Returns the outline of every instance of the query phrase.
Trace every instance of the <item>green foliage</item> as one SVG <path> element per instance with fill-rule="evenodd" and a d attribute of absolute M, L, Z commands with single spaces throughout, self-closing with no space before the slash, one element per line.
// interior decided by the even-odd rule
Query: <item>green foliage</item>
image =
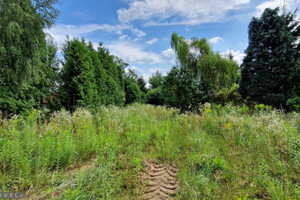
<path fill-rule="evenodd" d="M 148 90 L 147 86 L 146 88 L 147 83 L 146 82 L 143 78 L 142 76 L 138 78 L 137 83 L 138 84 L 141 91 L 145 94 L 147 94 Z"/>
<path fill-rule="evenodd" d="M 122 91 L 120 87 L 117 83 L 112 77 L 108 76 L 106 79 L 106 85 L 107 89 L 105 94 L 104 95 L 105 101 L 105 105 L 122 105 L 124 104 L 125 96 L 124 91 Z"/>
<path fill-rule="evenodd" d="M 213 89 L 217 91 L 224 89 L 229 89 L 234 85 L 232 84 L 236 84 L 239 79 L 239 72 L 238 74 L 239 67 L 237 63 L 229 59 L 222 58 L 218 53 L 215 54 L 211 53 L 209 54 L 204 54 L 198 62 L 197 64 L 199 69 L 200 69 L 201 78 L 204 80 L 209 81 L 212 85 Z"/>
<path fill-rule="evenodd" d="M 149 92 L 148 92 L 146 97 L 147 101 L 147 103 L 154 105 L 164 105 L 164 96 L 162 87 L 160 87 L 162 86 L 158 87 L 154 89 L 149 90 Z"/>
<path fill-rule="evenodd" d="M 190 49 L 189 45 L 183 36 L 179 36 L 177 33 L 173 33 L 171 37 L 171 47 L 175 50 L 177 58 L 181 65 L 184 66 L 192 68 L 195 68 L 195 64 L 196 64 L 194 60 L 190 58 L 191 55 L 189 51 L 190 51 Z"/>
<path fill-rule="evenodd" d="M 97 52 L 96 49 L 95 51 L 91 42 L 90 41 L 87 47 L 89 51 L 91 59 L 92 59 L 92 64 L 94 67 L 94 74 L 96 83 L 97 93 L 98 94 L 97 99 L 98 102 L 97 105 L 105 105 L 107 100 L 106 98 L 106 94 L 108 89 L 108 87 L 105 82 L 106 82 L 107 74 L 101 62 Z"/>
<path fill-rule="evenodd" d="M 221 57 L 218 53 L 214 53 L 210 46 L 205 38 L 200 39 L 196 38 L 192 38 L 192 42 L 188 42 L 183 36 L 179 37 L 177 33 L 173 33 L 172 36 L 171 45 L 175 52 L 180 66 L 171 70 L 165 78 L 163 89 L 165 94 L 166 104 L 170 106 L 174 106 L 181 109 L 183 111 L 198 111 L 200 104 L 211 100 L 214 96 L 216 92 L 223 90 L 221 93 L 232 88 L 239 80 L 238 64 L 232 60 Z M 220 101 L 225 101 L 225 98 L 219 98 Z"/>
<path fill-rule="evenodd" d="M 294 110 L 300 112 L 300 96 L 296 96 L 296 97 L 288 99 L 287 104 L 288 107 L 292 110 Z"/>
<path fill-rule="evenodd" d="M 244 103 L 244 99 L 242 97 L 239 93 L 238 91 L 239 89 L 239 85 L 237 84 L 235 84 L 229 89 L 224 88 L 220 90 L 215 94 L 213 94 L 214 96 L 213 100 L 216 104 L 217 103 L 224 105 L 227 103 L 232 102 L 237 105 L 242 105 Z"/>
<path fill-rule="evenodd" d="M 142 91 L 140 89 L 138 84 L 136 83 L 131 83 L 125 86 L 127 87 L 125 89 L 126 93 L 126 104 L 130 104 L 132 103 L 141 101 L 142 97 L 142 95 L 141 97 Z"/>
<path fill-rule="evenodd" d="M 229 88 L 235 83 L 239 80 L 239 72 L 238 74 L 239 67 L 237 63 L 230 59 L 222 58 L 219 53 L 214 53 L 212 49 L 205 38 L 200 39 L 196 38 L 192 38 L 192 40 L 190 43 L 183 37 L 178 37 L 177 33 L 173 33 L 172 38 L 171 45 L 175 52 L 176 52 L 177 58 L 182 68 L 183 67 L 188 68 L 193 71 L 193 75 L 195 79 L 200 79 L 200 81 L 208 82 L 212 85 L 213 89 L 218 90 L 224 88 Z"/>
<path fill-rule="evenodd" d="M 165 103 L 165 99 L 167 96 L 168 95 L 164 94 L 164 81 L 165 79 L 163 75 L 158 71 L 152 74 L 152 75 L 149 79 L 150 89 L 147 94 L 146 98 L 146 102 L 153 105 L 164 105 Z"/>
<path fill-rule="evenodd" d="M 249 26 L 249 43 L 243 65 L 242 66 L 242 77 L 240 91 L 244 98 L 248 97 L 252 100 L 257 102 L 275 106 L 279 108 L 282 107 L 286 107 L 286 102 L 297 86 L 296 75 L 297 60 L 299 59 L 299 46 L 296 42 L 300 35 L 300 30 L 299 21 L 296 20 L 295 14 L 289 13 L 279 14 L 279 8 L 273 9 L 267 8 L 259 18 L 253 18 Z"/>
<path fill-rule="evenodd" d="M 94 50 L 91 42 L 87 45 L 84 40 L 80 41 L 76 39 L 66 42 L 64 49 L 65 62 L 63 65 L 61 76 L 61 80 L 59 92 L 61 97 L 63 107 L 64 107 L 72 111 L 79 107 L 87 107 L 95 110 L 102 105 L 123 105 L 125 101 L 124 68 L 128 65 L 121 60 L 111 55 L 100 43 L 98 47 L 98 51 Z"/>
<path fill-rule="evenodd" d="M 163 86 L 164 81 L 164 77 L 163 77 L 162 73 L 161 73 L 158 71 L 156 71 L 156 72 L 152 74 L 153 75 L 149 78 L 149 82 L 151 86 L 151 89 L 155 89 L 159 87 Z"/>
<path fill-rule="evenodd" d="M 99 103 L 96 81 L 95 76 L 95 69 L 90 53 L 89 49 L 85 45 L 85 44 L 75 39 L 72 41 L 68 41 L 63 50 L 65 58 L 65 62 L 62 70 L 61 77 L 63 81 L 60 90 L 61 95 L 62 93 L 62 102 L 63 106 L 69 110 L 73 111 L 79 107 L 88 107 L 92 108 L 97 106 Z"/>
<path fill-rule="evenodd" d="M 35 85 L 41 82 L 44 71 L 43 54 L 47 50 L 44 29 L 52 26 L 59 12 L 54 8 L 54 4 L 60 2 L 56 0 L 33 0 L 35 1 L 27 0 L 22 1 L 10 0 L 2 0 L 0 6 L 0 25 L 1 29 L 0 34 L 0 89 L 1 98 L 0 103 L 0 108 L 9 112 L 16 113 L 20 113 L 28 110 L 33 107 L 38 107 L 40 104 L 40 98 L 35 98 L 41 96 L 41 95 Z"/>
<path fill-rule="evenodd" d="M 126 99 L 125 103 L 128 104 L 130 104 L 136 102 L 140 102 L 145 99 L 145 93 L 140 89 L 145 89 L 145 82 L 141 80 L 138 76 L 133 70 L 130 70 L 126 73 L 125 78 L 125 89 Z M 144 88 L 140 88 L 143 87 L 144 87 Z"/>
<path fill-rule="evenodd" d="M 40 101 L 40 103 L 39 107 L 41 108 L 50 109 L 52 112 L 59 109 L 61 107 L 60 102 L 58 98 L 58 93 L 59 71 L 59 62 L 60 62 L 56 55 L 58 50 L 57 46 L 53 43 L 53 38 L 49 37 L 47 41 L 45 52 L 42 59 L 43 65 L 43 71 L 44 73 L 42 74 L 40 82 L 34 86 L 38 89 L 39 95 L 35 96 L 38 102 Z"/>
<path fill-rule="evenodd" d="M 182 111 L 198 111 L 200 104 L 210 100 L 209 93 L 207 92 L 211 90 L 210 86 L 204 82 L 200 82 L 194 78 L 194 72 L 188 68 L 173 68 L 167 75 L 165 78 L 165 82 L 163 88 L 163 92 L 165 96 L 165 101 L 167 105 L 178 108 Z"/>
<path fill-rule="evenodd" d="M 95 152 L 95 142 L 97 135 L 93 134 L 96 130 L 91 128 L 92 117 L 88 112 L 78 110 L 74 115 L 72 122 L 69 114 L 65 112 L 61 112 L 54 117 L 49 124 L 36 123 L 40 116 L 35 110 L 25 119 L 21 117 L 12 119 L 3 127 L 1 127 L 1 140 L 0 144 L 1 164 L 1 181 L 8 179 L 5 183 L 1 182 L 1 189 L 10 189 L 13 185 L 17 187 L 21 190 L 25 189 L 33 183 L 37 184 L 42 178 L 34 175 L 44 174 L 52 170 L 57 170 L 62 169 L 76 161 L 81 161 L 86 159 Z"/>
<path fill-rule="evenodd" d="M 258 111 L 262 111 L 271 112 L 272 111 L 272 107 L 267 105 L 261 104 L 257 104 L 259 105 L 255 105 L 255 110 Z"/>
<path fill-rule="evenodd" d="M 125 102 L 125 74 L 124 70 L 128 65 L 129 64 L 125 63 L 120 59 L 110 54 L 110 53 L 107 49 L 106 50 L 101 42 L 100 44 L 99 42 L 97 54 L 98 52 L 98 57 L 102 66 L 105 71 L 102 76 L 98 73 L 99 77 L 98 76 L 97 80 L 99 83 L 104 81 L 105 79 L 106 87 L 105 85 L 98 87 L 100 91 L 101 97 L 99 98 L 103 99 L 103 103 L 106 105 L 114 104 L 115 105 L 123 105 Z"/>

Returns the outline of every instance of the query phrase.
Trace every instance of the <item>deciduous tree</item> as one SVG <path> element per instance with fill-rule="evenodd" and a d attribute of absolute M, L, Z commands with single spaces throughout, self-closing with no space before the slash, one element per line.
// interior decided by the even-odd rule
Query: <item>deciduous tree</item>
<path fill-rule="evenodd" d="M 35 99 L 36 91 L 33 85 L 39 82 L 43 73 L 43 64 L 42 59 L 46 44 L 44 29 L 52 26 L 58 14 L 58 10 L 54 9 L 54 4 L 59 2 L 56 0 L 1 0 L 0 3 L 0 97 L 0 107 L 5 113 L 10 112 L 15 113 L 19 113 L 39 104 Z"/>

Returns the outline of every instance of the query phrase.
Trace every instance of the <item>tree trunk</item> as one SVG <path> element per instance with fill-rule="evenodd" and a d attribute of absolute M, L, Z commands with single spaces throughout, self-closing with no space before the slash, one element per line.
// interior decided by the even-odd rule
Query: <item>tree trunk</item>
<path fill-rule="evenodd" d="M 2 109 L 2 117 L 3 119 L 7 119 L 8 115 L 8 111 L 6 109 Z"/>

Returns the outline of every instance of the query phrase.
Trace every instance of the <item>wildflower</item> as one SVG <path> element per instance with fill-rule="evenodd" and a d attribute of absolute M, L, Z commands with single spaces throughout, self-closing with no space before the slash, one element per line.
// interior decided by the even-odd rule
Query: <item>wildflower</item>
<path fill-rule="evenodd" d="M 228 123 L 226 124 L 225 125 L 225 129 L 230 129 L 228 128 L 232 127 L 232 123 Z"/>
<path fill-rule="evenodd" d="M 211 113 L 213 111 L 209 108 L 207 108 L 206 110 L 205 108 L 205 113 Z"/>

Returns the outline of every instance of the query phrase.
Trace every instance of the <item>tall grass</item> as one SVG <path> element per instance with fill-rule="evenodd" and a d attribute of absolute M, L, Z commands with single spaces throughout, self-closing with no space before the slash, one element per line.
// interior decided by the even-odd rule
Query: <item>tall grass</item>
<path fill-rule="evenodd" d="M 87 159 L 96 152 L 97 139 L 98 135 L 96 135 L 92 120 L 93 116 L 88 112 L 83 110 L 77 110 L 72 118 L 67 112 L 60 112 L 53 117 L 49 123 L 38 123 L 40 116 L 37 111 L 33 111 L 28 117 L 15 117 L 8 121 L 4 122 L 0 129 L 0 167 L 1 171 L 0 182 L 0 189 L 5 190 L 25 190 L 32 186 L 44 181 L 43 180 L 50 171 L 63 169 L 73 163 L 82 161 Z"/>
<path fill-rule="evenodd" d="M 203 115 L 200 121 L 202 125 L 200 134 L 192 137 L 198 138 L 198 142 L 194 147 L 187 151 L 187 160 L 181 162 L 185 164 L 181 179 L 186 183 L 182 190 L 182 195 L 184 199 L 228 199 L 272 199 L 299 199 L 300 195 L 300 190 L 299 185 L 300 181 L 299 166 L 300 140 L 299 131 L 295 125 L 297 123 L 290 123 L 284 113 L 277 111 L 258 111 L 253 115 L 249 115 L 244 107 L 235 107 L 229 106 L 222 108 L 216 106 L 213 110 L 209 105 L 203 109 Z M 197 142 L 194 138 L 192 141 Z"/>
<path fill-rule="evenodd" d="M 61 190 L 61 199 L 137 199 L 142 193 L 142 185 L 139 176 L 144 167 L 143 161 L 155 159 L 159 162 L 175 162 L 179 167 L 180 190 L 176 199 L 299 199 L 300 195 L 300 118 L 299 114 L 286 114 L 279 111 L 258 109 L 252 116 L 246 107 L 238 107 L 228 106 L 224 107 L 205 105 L 202 111 L 202 115 L 186 114 L 179 114 L 178 110 L 137 104 L 124 108 L 110 107 L 102 108 L 94 115 L 83 109 L 79 109 L 71 116 L 68 112 L 62 111 L 53 115 L 52 119 L 47 122 L 41 122 L 39 112 L 33 111 L 28 117 L 17 117 L 5 122 L 0 127 L 0 190 L 6 191 L 17 190 L 26 190 L 32 187 L 48 188 L 45 193 L 46 198 L 51 198 L 51 193 L 59 186 Z M 78 174 L 75 178 L 61 178 L 53 181 L 50 176 L 55 172 L 63 173 L 72 165 L 81 163 L 95 156 L 97 157 L 95 165 L 86 171 Z"/>

